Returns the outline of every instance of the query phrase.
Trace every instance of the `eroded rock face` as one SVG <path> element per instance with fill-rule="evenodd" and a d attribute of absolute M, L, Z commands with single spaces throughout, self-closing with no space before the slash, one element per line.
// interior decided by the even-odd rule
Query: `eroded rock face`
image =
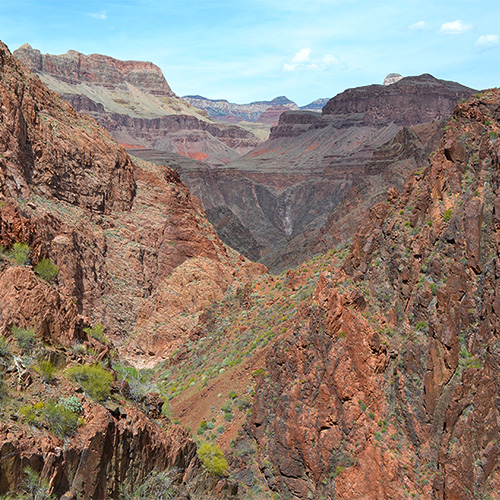
<path fill-rule="evenodd" d="M 124 150 L 113 141 L 106 132 L 91 119 L 77 114 L 63 101 L 45 88 L 37 78 L 25 71 L 3 45 L 2 50 L 4 75 L 0 89 L 3 95 L 4 119 L 2 170 L 0 188 L 5 200 L 0 210 L 3 246 L 10 247 L 16 240 L 30 244 L 32 263 L 47 256 L 60 267 L 59 284 L 61 290 L 75 301 L 77 312 L 87 317 L 89 321 L 104 323 L 113 338 L 127 337 L 135 330 L 134 341 L 140 344 L 148 331 L 153 335 L 147 342 L 155 360 L 171 351 L 194 326 L 208 300 L 201 291 L 209 288 L 209 296 L 219 298 L 235 280 L 245 280 L 255 272 L 263 272 L 263 266 L 253 266 L 223 245 L 206 219 L 197 200 L 193 198 L 174 170 L 141 162 L 134 164 Z M 200 278 L 178 269 L 174 275 L 191 293 L 189 301 L 181 301 L 168 291 L 174 284 L 170 275 L 190 259 L 203 259 L 207 272 Z M 142 329 L 135 329 L 143 307 L 156 310 L 155 322 L 150 317 Z M 27 148 L 39 152 L 31 156 L 26 153 Z M 11 121 L 18 124 L 14 128 L 6 126 Z M 189 321 L 181 319 L 189 311 Z"/>
<path fill-rule="evenodd" d="M 437 79 L 427 73 L 416 77 L 406 77 L 390 85 L 374 85 L 347 90 L 333 98 L 323 109 L 323 115 L 346 115 L 361 114 L 363 123 L 368 124 L 393 122 L 405 126 L 410 126 L 450 116 L 458 100 L 473 93 L 471 89 L 456 83 Z"/>
<path fill-rule="evenodd" d="M 248 431 L 260 446 L 259 467 L 270 489 L 284 491 L 287 498 L 331 498 L 404 499 L 407 495 L 430 499 L 469 499 L 496 495 L 500 479 L 498 385 L 498 318 L 497 307 L 498 227 L 496 213 L 499 183 L 500 92 L 493 89 L 457 106 L 437 153 L 410 178 L 401 197 L 391 190 L 386 202 L 374 206 L 356 235 L 345 262 L 337 272 L 322 274 L 310 304 L 299 312 L 296 323 L 267 362 L 268 377 L 261 380 Z"/>
<path fill-rule="evenodd" d="M 164 77 L 159 67 L 150 62 L 138 61 L 122 61 L 100 54 L 85 55 L 71 49 L 65 54 L 57 56 L 48 54 L 42 55 L 39 50 L 33 49 L 27 43 L 15 51 L 15 57 L 22 62 L 32 71 L 39 73 L 46 73 L 56 77 L 68 83 L 75 84 L 83 82 L 94 83 L 111 86 L 117 86 L 128 83 L 140 88 L 153 95 L 171 97 L 175 96 Z"/>
<path fill-rule="evenodd" d="M 43 54 L 26 44 L 15 51 L 14 55 L 29 69 L 37 74 L 46 85 L 65 99 L 78 111 L 84 112 L 93 117 L 110 132 L 117 141 L 124 145 L 132 147 L 151 147 L 175 152 L 193 159 L 219 164 L 225 164 L 256 147 L 261 141 L 250 132 L 239 127 L 215 122 L 173 93 L 159 68 L 150 62 L 134 61 L 122 61 L 100 54 L 86 55 L 73 51 L 60 55 Z"/>
<path fill-rule="evenodd" d="M 63 201 L 99 213 L 108 213 L 112 210 L 128 210 L 135 196 L 135 186 L 130 158 L 111 138 L 108 133 L 98 127 L 94 121 L 77 113 L 66 103 L 52 93 L 33 75 L 29 74 L 9 55 L 6 46 L 2 44 L 0 48 L 1 55 L 0 68 L 3 77 L 0 88 L 2 107 L 2 128 L 0 135 L 2 150 L 0 181 L 0 191 L 4 196 L 27 197 L 30 193 Z M 80 131 L 76 134 L 72 133 L 75 129 Z"/>
<path fill-rule="evenodd" d="M 117 498 L 120 488 L 126 483 L 141 483 L 151 470 L 179 469 L 181 476 L 199 465 L 196 455 L 196 445 L 182 428 L 172 425 L 167 431 L 130 406 L 117 409 L 114 415 L 101 405 L 91 404 L 85 408 L 86 423 L 73 438 L 64 443 L 48 433 L 42 439 L 36 439 L 22 431 L 12 432 L 3 423 L 0 429 L 0 446 L 1 468 L 0 490 L 4 493 L 18 486 L 23 475 L 23 470 L 28 467 L 40 472 L 42 478 L 48 480 L 52 492 L 57 495 L 75 495 L 83 499 L 108 498 Z"/>

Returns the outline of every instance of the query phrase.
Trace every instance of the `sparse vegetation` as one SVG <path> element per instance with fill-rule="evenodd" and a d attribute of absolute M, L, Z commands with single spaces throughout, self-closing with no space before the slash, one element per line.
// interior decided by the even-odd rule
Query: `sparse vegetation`
<path fill-rule="evenodd" d="M 452 209 L 450 208 L 446 210 L 443 215 L 443 220 L 446 224 L 447 223 L 451 220 L 452 214 Z"/>
<path fill-rule="evenodd" d="M 36 365 L 35 369 L 40 375 L 45 383 L 49 383 L 53 380 L 54 376 L 55 368 L 53 364 L 50 360 L 42 360 Z"/>
<path fill-rule="evenodd" d="M 15 242 L 12 246 L 10 250 L 7 255 L 11 259 L 15 261 L 18 265 L 23 266 L 27 263 L 29 255 L 31 251 L 29 246 L 27 244 L 20 242 Z"/>
<path fill-rule="evenodd" d="M 59 270 L 58 266 L 54 264 L 48 259 L 42 259 L 34 268 L 34 272 L 41 278 L 50 283 L 54 281 L 58 277 Z"/>
<path fill-rule="evenodd" d="M 59 403 L 64 407 L 72 412 L 78 414 L 84 409 L 80 400 L 77 396 L 68 396 L 70 397 L 62 398 Z"/>
<path fill-rule="evenodd" d="M 166 500 L 176 498 L 177 496 L 172 480 L 166 472 L 160 472 L 154 470 L 138 485 L 136 481 L 128 482 L 120 488 L 119 500 Z"/>
<path fill-rule="evenodd" d="M 66 373 L 69 379 L 79 384 L 86 394 L 95 400 L 100 401 L 107 399 L 110 395 L 110 391 L 113 380 L 113 377 L 111 373 L 98 365 L 84 365 L 80 366 L 74 366 L 67 369 Z"/>
<path fill-rule="evenodd" d="M 215 476 L 225 476 L 228 471 L 228 463 L 221 449 L 216 444 L 206 443 L 208 442 L 202 444 L 198 450 L 198 455 L 202 463 L 202 464 L 209 473 Z"/>
<path fill-rule="evenodd" d="M 97 323 L 92 327 L 84 328 L 84 332 L 91 337 L 97 340 L 103 344 L 107 345 L 109 341 L 105 335 L 105 329 L 103 325 L 99 323 Z"/>
<path fill-rule="evenodd" d="M 12 334 L 16 340 L 18 345 L 25 353 L 29 354 L 33 349 L 36 346 L 37 342 L 33 328 L 21 328 L 13 324 L 12 329 Z"/>
<path fill-rule="evenodd" d="M 81 422 L 78 414 L 68 409 L 63 404 L 58 404 L 51 399 L 46 405 L 43 413 L 46 420 L 52 433 L 58 437 L 62 438 L 74 432 Z"/>
<path fill-rule="evenodd" d="M 56 498 L 48 493 L 50 486 L 47 480 L 41 479 L 40 474 L 30 467 L 25 467 L 24 472 L 25 476 L 21 486 L 21 496 L 13 497 L 22 500 L 26 499 L 37 500 L 52 500 Z"/>

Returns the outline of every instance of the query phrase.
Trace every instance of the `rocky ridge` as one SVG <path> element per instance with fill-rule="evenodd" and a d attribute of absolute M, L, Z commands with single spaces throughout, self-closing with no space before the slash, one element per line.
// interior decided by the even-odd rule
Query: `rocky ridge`
<path fill-rule="evenodd" d="M 242 121 L 263 123 L 271 125 L 275 125 L 281 113 L 290 110 L 298 109 L 297 105 L 284 96 L 277 97 L 270 101 L 258 101 L 247 104 L 239 104 L 231 103 L 224 99 L 210 99 L 197 95 L 189 95 L 182 98 L 193 106 L 206 112 L 211 117 L 215 119 L 231 123 L 237 123 Z"/>

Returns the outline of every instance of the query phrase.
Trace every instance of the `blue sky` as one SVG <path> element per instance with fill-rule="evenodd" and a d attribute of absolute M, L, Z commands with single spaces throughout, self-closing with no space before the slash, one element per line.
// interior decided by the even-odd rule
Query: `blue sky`
<path fill-rule="evenodd" d="M 430 73 L 439 78 L 453 80 L 478 89 L 500 86 L 500 0 L 183 0 L 99 0 L 4 0 L 0 14 L 0 38 L 13 51 L 25 42 L 45 53 L 60 54 L 72 49 L 85 53 L 100 53 L 121 59 L 149 60 L 161 67 L 169 84 L 178 95 L 197 94 L 242 103 L 285 95 L 301 105 L 320 97 L 330 97 L 350 87 L 382 82 L 387 73 L 396 72 L 405 76 Z"/>

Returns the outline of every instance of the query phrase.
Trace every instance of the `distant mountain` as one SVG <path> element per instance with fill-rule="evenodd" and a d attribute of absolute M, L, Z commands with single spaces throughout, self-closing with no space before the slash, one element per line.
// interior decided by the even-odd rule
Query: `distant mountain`
<path fill-rule="evenodd" d="M 327 103 L 330 99 L 331 98 L 320 98 L 304 106 L 301 106 L 300 109 L 302 110 L 317 111 L 321 111 L 322 109 Z"/>
<path fill-rule="evenodd" d="M 243 121 L 250 122 L 255 122 L 273 125 L 277 124 L 280 114 L 286 111 L 299 109 L 296 103 L 290 100 L 285 96 L 279 96 L 270 101 L 257 101 L 246 104 L 239 104 L 231 103 L 224 99 L 210 99 L 197 95 L 183 96 L 183 98 L 186 102 L 195 107 L 206 112 L 209 117 L 219 120 L 231 123 L 235 123 Z"/>
<path fill-rule="evenodd" d="M 127 147 L 138 148 L 151 147 L 180 154 L 195 159 L 215 164 L 224 164 L 239 157 L 258 145 L 261 141 L 253 133 L 240 127 L 218 123 L 176 95 L 170 88 L 160 69 L 151 62 L 135 61 L 122 61 L 100 54 L 85 55 L 73 50 L 61 55 L 42 54 L 37 50 L 26 44 L 14 52 L 14 56 L 39 76 L 43 83 L 70 103 L 75 109 L 87 113 L 108 129 L 117 141 Z"/>

